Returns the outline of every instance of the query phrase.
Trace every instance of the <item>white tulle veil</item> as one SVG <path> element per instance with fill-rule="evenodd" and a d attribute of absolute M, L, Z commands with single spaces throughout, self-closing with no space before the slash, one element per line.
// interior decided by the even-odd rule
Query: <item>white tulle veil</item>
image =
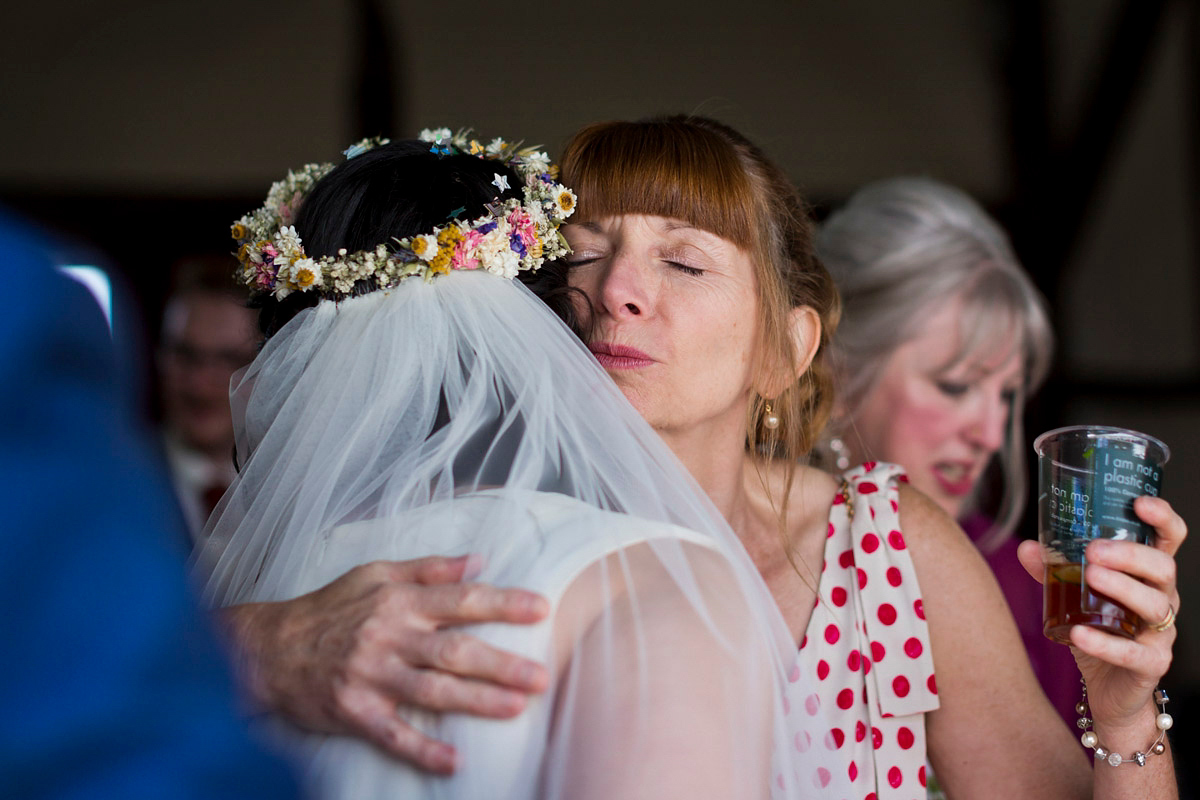
<path fill-rule="evenodd" d="M 321 587 L 356 565 L 374 560 L 477 553 L 482 557 L 481 581 L 542 591 L 555 608 L 547 622 L 533 626 L 480 625 L 467 630 L 498 646 L 541 660 L 551 668 L 552 686 L 517 719 L 501 721 L 399 710 L 419 727 L 457 746 L 463 761 L 453 778 L 426 776 L 352 738 L 311 734 L 281 726 L 308 762 L 312 783 L 324 796 L 349 798 L 606 797 L 839 797 L 851 795 L 807 675 L 797 673 L 796 648 L 765 586 L 731 530 L 691 478 L 566 326 L 520 283 L 478 271 L 455 273 L 304 310 L 267 342 L 259 357 L 234 380 L 232 399 L 241 472 L 208 526 L 208 547 L 199 555 L 215 605 L 288 599 Z"/>

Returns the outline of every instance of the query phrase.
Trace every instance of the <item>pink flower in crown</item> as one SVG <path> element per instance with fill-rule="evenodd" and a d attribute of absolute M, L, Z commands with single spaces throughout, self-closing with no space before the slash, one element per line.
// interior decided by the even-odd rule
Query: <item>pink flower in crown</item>
<path fill-rule="evenodd" d="M 477 253 L 478 246 L 485 236 L 477 231 L 471 230 L 463 233 L 462 237 L 455 245 L 454 253 L 451 258 L 451 268 L 457 270 L 473 270 L 478 268 L 480 263 Z"/>
<path fill-rule="evenodd" d="M 274 287 L 275 279 L 274 271 L 264 264 L 256 264 L 255 269 L 254 284 L 255 288 L 266 290 Z"/>
<path fill-rule="evenodd" d="M 263 263 L 267 265 L 273 265 L 275 259 L 278 257 L 279 253 L 275 246 L 271 243 L 265 243 L 261 249 L 261 255 Z"/>
<path fill-rule="evenodd" d="M 517 208 L 512 210 L 508 216 L 508 221 L 521 240 L 523 244 L 527 247 L 531 245 L 537 241 L 536 228 L 533 220 L 527 212 L 520 208 Z"/>
<path fill-rule="evenodd" d="M 303 197 L 303 193 L 298 191 L 293 194 L 291 199 L 281 204 L 278 210 L 278 215 L 281 226 L 290 226 L 294 221 L 294 213 Z"/>

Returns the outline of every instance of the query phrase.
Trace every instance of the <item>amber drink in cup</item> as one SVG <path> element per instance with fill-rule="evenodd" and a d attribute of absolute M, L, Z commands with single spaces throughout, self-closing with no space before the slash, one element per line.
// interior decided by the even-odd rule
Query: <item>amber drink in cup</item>
<path fill-rule="evenodd" d="M 1154 544 L 1155 530 L 1139 520 L 1133 510 L 1133 501 L 1141 495 L 1159 495 L 1164 465 L 1169 458 L 1169 448 L 1156 438 L 1132 430 L 1100 426 L 1072 426 L 1042 433 L 1033 444 L 1039 458 L 1038 528 L 1045 566 L 1044 599 L 1044 633 L 1048 638 L 1067 644 L 1070 627 L 1080 623 L 1132 638 L 1144 625 L 1136 614 L 1087 586 L 1084 551 L 1091 539 L 1104 538 Z"/>

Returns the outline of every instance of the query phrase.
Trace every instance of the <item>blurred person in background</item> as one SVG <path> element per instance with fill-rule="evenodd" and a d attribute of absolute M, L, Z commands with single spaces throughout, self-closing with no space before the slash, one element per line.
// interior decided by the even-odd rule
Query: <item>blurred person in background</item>
<path fill-rule="evenodd" d="M 259 340 L 255 311 L 247 307 L 243 294 L 238 292 L 230 277 L 234 260 L 231 256 L 196 256 L 178 262 L 174 270 L 173 287 L 165 305 L 160 336 L 159 363 L 164 445 L 174 487 L 195 546 L 203 525 L 236 474 L 233 459 L 233 428 L 229 400 L 230 381 L 234 372 L 254 358 Z"/>
<path fill-rule="evenodd" d="M 186 585 L 181 520 L 146 431 L 136 421 L 102 309 L 85 287 L 55 269 L 42 247 L 21 224 L 0 212 L 0 275 L 12 301 L 0 320 L 0 601 L 5 611 L 0 623 L 0 786 L 5 797 L 72 798 L 281 798 L 298 796 L 289 769 L 252 741 L 238 715 L 229 671 Z"/>
<path fill-rule="evenodd" d="M 1018 261 L 1004 231 L 973 199 L 955 188 L 925 178 L 895 178 L 866 185 L 820 227 L 816 247 L 843 295 L 844 310 L 835 341 L 839 393 L 834 417 L 819 453 L 823 463 L 837 472 L 868 459 L 903 464 L 912 483 L 956 519 L 987 560 L 1007 598 L 1038 679 L 1057 710 L 1074 727 L 1079 676 L 1070 652 L 1042 634 L 1041 589 L 1017 562 L 1015 528 L 1027 499 L 1026 441 L 1021 426 L 1023 402 L 1043 381 L 1051 360 L 1053 336 L 1044 302 Z"/>

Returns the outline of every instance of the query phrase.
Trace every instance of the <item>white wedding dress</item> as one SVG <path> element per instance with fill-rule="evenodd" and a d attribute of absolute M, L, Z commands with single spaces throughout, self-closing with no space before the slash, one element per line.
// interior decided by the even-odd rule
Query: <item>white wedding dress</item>
<path fill-rule="evenodd" d="M 574 336 L 522 285 L 485 273 L 456 272 L 428 284 L 409 280 L 396 289 L 305 310 L 269 341 L 258 358 L 234 381 L 233 404 L 242 472 L 208 524 L 208 549 L 198 554 L 215 604 L 288 599 L 321 587 L 357 565 L 375 560 L 475 553 L 483 560 L 478 581 L 539 591 L 552 602 L 551 616 L 540 625 L 478 625 L 463 629 L 487 642 L 548 664 L 552 686 L 515 719 L 497 720 L 398 709 L 412 724 L 457 748 L 461 766 L 451 778 L 424 775 L 355 738 L 306 733 L 277 720 L 274 727 L 304 761 L 315 794 L 331 798 L 813 797 L 813 786 L 791 776 L 816 774 L 820 747 L 801 754 L 793 741 L 823 741 L 829 728 L 822 714 L 801 713 L 812 682 L 797 671 L 795 646 L 767 590 L 733 533 L 689 476 Z M 836 779 L 819 796 L 848 796 Z"/>

